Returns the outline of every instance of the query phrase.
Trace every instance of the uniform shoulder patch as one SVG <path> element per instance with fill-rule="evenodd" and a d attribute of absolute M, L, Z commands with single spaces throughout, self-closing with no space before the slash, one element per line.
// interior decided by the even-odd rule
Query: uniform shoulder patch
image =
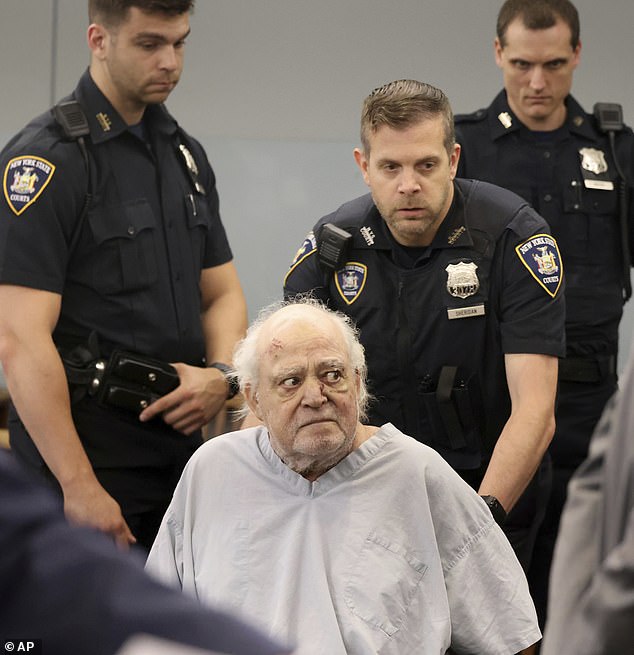
<path fill-rule="evenodd" d="M 6 200 L 12 211 L 18 216 L 37 200 L 51 180 L 55 171 L 55 165 L 43 158 L 33 155 L 23 155 L 11 159 L 6 165 L 3 177 L 3 189 Z"/>
<path fill-rule="evenodd" d="M 529 271 L 533 277 L 545 290 L 551 297 L 555 297 L 561 285 L 563 278 L 563 265 L 556 240 L 549 234 L 536 234 L 517 246 L 515 250 L 520 260 Z"/>
<path fill-rule="evenodd" d="M 349 305 L 356 301 L 360 296 L 364 288 L 367 278 L 368 270 L 366 265 L 358 262 L 347 262 L 343 267 L 335 273 L 335 282 L 337 290 L 344 301 Z"/>
<path fill-rule="evenodd" d="M 310 231 L 295 255 L 292 261 L 284 279 L 284 284 L 286 284 L 286 280 L 296 267 L 304 261 L 309 256 L 316 251 L 317 247 L 316 239 L 313 231 Z"/>

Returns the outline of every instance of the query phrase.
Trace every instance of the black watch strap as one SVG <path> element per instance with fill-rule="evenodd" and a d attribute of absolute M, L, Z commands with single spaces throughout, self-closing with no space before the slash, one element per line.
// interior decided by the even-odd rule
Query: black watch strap
<path fill-rule="evenodd" d="M 502 505 L 496 497 L 489 495 L 481 496 L 487 505 L 494 519 L 499 526 L 503 525 L 507 517 L 507 513 Z"/>
<path fill-rule="evenodd" d="M 227 399 L 231 399 L 239 393 L 240 389 L 238 380 L 232 368 L 227 364 L 220 362 L 214 362 L 208 365 L 209 368 L 216 368 L 222 372 L 227 382 L 228 386 Z"/>

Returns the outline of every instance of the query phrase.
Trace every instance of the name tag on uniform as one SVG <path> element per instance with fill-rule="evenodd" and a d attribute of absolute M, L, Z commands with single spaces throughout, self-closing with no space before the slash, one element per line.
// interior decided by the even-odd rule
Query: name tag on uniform
<path fill-rule="evenodd" d="M 584 179 L 584 184 L 586 188 L 590 189 L 611 191 L 614 190 L 614 185 L 612 181 L 592 180 L 588 179 Z"/>
<path fill-rule="evenodd" d="M 480 304 L 474 306 L 450 309 L 447 310 L 448 319 L 450 320 L 466 318 L 477 316 L 481 316 L 485 315 L 485 308 L 484 304 Z"/>

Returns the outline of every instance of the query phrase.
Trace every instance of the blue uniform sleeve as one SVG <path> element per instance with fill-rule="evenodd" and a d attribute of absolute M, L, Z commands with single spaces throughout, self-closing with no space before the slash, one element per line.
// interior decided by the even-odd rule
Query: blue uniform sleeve
<path fill-rule="evenodd" d="M 321 268 L 318 261 L 316 239 L 312 230 L 302 243 L 295 256 L 284 279 L 284 299 L 290 300 L 298 296 L 307 294 L 326 303 L 329 296 L 326 281 L 326 274 Z"/>
<path fill-rule="evenodd" d="M 510 224 L 498 246 L 502 248 L 502 257 L 498 259 L 503 272 L 495 278 L 504 281 L 496 296 L 499 300 L 500 329 L 503 353 L 545 354 L 555 356 L 565 356 L 565 329 L 564 266 L 556 240 L 551 235 L 547 224 L 530 208 L 526 205 Z"/>
<path fill-rule="evenodd" d="M 32 133 L 29 138 L 10 142 L 0 155 L 0 165 L 3 176 L 3 192 L 0 201 L 0 282 L 35 288 L 59 293 L 63 290 L 70 244 L 85 203 L 87 190 L 86 168 L 77 144 L 55 142 L 46 131 Z"/>

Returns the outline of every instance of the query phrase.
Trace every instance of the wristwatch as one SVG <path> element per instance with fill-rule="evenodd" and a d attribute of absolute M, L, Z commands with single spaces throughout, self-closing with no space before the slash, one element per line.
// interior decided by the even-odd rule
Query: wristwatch
<path fill-rule="evenodd" d="M 507 517 L 507 513 L 502 505 L 497 498 L 491 495 L 485 495 L 481 496 L 487 505 L 494 519 L 499 526 L 503 525 Z"/>
<path fill-rule="evenodd" d="M 208 368 L 216 368 L 222 372 L 228 385 L 227 400 L 231 399 L 239 393 L 240 389 L 238 380 L 232 368 L 227 364 L 220 362 L 214 362 L 208 365 Z"/>

